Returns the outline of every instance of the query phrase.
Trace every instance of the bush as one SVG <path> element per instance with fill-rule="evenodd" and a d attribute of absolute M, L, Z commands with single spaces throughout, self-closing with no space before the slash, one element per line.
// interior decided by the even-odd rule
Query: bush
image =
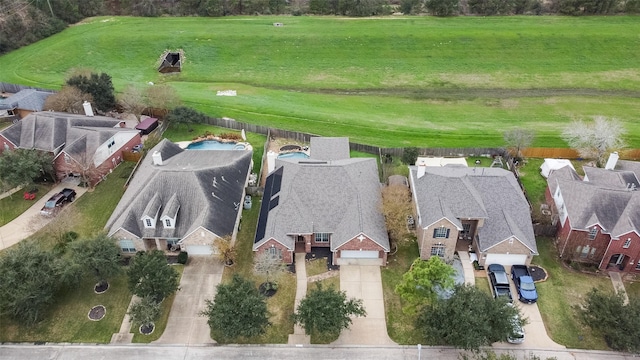
<path fill-rule="evenodd" d="M 183 265 L 187 263 L 188 259 L 188 253 L 184 251 L 181 251 L 178 256 L 177 259 L 178 263 Z"/>
<path fill-rule="evenodd" d="M 409 147 L 411 148 L 404 148 L 401 160 L 404 164 L 410 165 L 414 165 L 417 160 L 418 156 L 418 149 L 414 147 Z"/>

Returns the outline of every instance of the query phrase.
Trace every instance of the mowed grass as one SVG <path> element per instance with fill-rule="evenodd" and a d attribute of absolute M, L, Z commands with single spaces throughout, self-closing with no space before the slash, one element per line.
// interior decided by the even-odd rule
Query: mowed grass
<path fill-rule="evenodd" d="M 538 237 L 537 244 L 540 255 L 533 258 L 533 264 L 542 266 L 549 274 L 548 280 L 536 284 L 539 297 L 538 304 L 545 326 L 550 337 L 556 342 L 569 348 L 590 349 L 608 349 L 604 339 L 593 334 L 590 328 L 584 325 L 579 319 L 579 315 L 575 308 L 583 302 L 586 294 L 594 287 L 613 293 L 613 287 L 611 281 L 607 276 L 599 275 L 591 275 L 577 272 L 563 266 L 560 262 L 552 239 Z"/>
<path fill-rule="evenodd" d="M 59 89 L 69 68 L 83 67 L 110 73 L 118 91 L 128 84 L 144 87 L 149 82 L 170 84 L 177 89 L 185 104 L 213 116 L 225 116 L 252 123 L 328 136 L 348 136 L 355 142 L 392 147 L 414 146 L 442 147 L 501 146 L 503 130 L 519 127 L 533 128 L 537 135 L 533 146 L 566 147 L 559 135 L 561 127 L 574 119 L 600 115 L 618 118 L 626 126 L 629 147 L 640 147 L 640 68 L 636 60 L 640 57 L 640 21 L 634 16 L 598 17 L 463 17 L 442 19 L 431 17 L 394 17 L 370 19 L 348 19 L 337 17 L 269 17 L 190 18 L 149 18 L 105 17 L 89 19 L 50 38 L 0 57 L 1 81 Z M 156 73 L 157 58 L 167 48 L 185 50 L 186 62 L 182 73 L 167 76 Z M 237 89 L 237 97 L 216 97 L 216 90 Z M 273 27 L 275 21 L 285 23 L 284 27 Z"/>
<path fill-rule="evenodd" d="M 20 215 L 29 208 L 37 201 L 43 197 L 51 189 L 52 185 L 46 184 L 38 184 L 38 185 L 26 187 L 7 197 L 0 199 L 0 226 L 7 224 Z M 25 191 L 33 189 L 35 186 L 38 190 L 35 194 L 36 196 L 34 200 L 26 200 L 22 197 Z"/>

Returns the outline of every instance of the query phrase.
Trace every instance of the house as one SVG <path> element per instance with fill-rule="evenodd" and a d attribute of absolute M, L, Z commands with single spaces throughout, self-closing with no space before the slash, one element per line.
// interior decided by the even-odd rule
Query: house
<path fill-rule="evenodd" d="M 245 189 L 252 164 L 252 150 L 194 150 L 184 149 L 165 139 L 149 151 L 149 156 L 143 159 L 123 196 L 106 224 L 107 233 L 117 239 L 123 254 L 132 254 L 136 252 L 157 249 L 165 251 L 183 249 L 191 255 L 210 255 L 216 251 L 214 244 L 214 239 L 230 235 L 235 239 L 240 220 Z"/>
<path fill-rule="evenodd" d="M 313 248 L 329 248 L 332 254 L 332 264 L 339 265 L 354 263 L 367 263 L 385 265 L 390 246 L 384 218 L 379 209 L 381 202 L 381 189 L 376 160 L 372 158 L 350 158 L 348 138 L 313 138 L 310 143 L 310 159 L 276 159 L 275 170 L 267 176 L 253 248 L 255 252 L 268 252 L 288 264 L 294 262 L 294 253 L 311 253 Z"/>
<path fill-rule="evenodd" d="M 533 256 L 538 254 L 528 203 L 515 177 L 511 172 L 498 168 L 471 168 L 460 166 L 411 166 L 410 171 L 410 183 L 417 219 L 416 229 L 421 259 L 426 259 L 437 255 L 448 261 L 452 260 L 457 247 L 475 251 L 479 264 L 483 266 L 495 263 L 506 265 L 521 264 L 530 264 Z"/>
<path fill-rule="evenodd" d="M 24 89 L 6 98 L 0 99 L 0 117 L 4 113 L 8 116 L 14 116 L 20 119 L 26 117 L 29 113 L 42 111 L 45 102 L 48 97 L 53 94 L 53 92 L 37 90 L 35 89 Z"/>
<path fill-rule="evenodd" d="M 54 112 L 34 112 L 16 123 L 0 132 L 0 152 L 17 148 L 28 149 L 35 149 L 51 153 L 54 158 L 54 167 L 57 179 L 60 180 L 68 176 L 82 176 L 93 185 L 97 183 L 123 160 L 122 151 L 129 151 L 141 142 L 140 136 L 136 130 L 121 127 L 121 122 L 110 117 L 92 116 Z"/>
<path fill-rule="evenodd" d="M 636 273 L 640 272 L 640 194 L 637 190 L 640 186 L 640 163 L 628 161 L 618 161 L 616 166 L 617 157 L 611 166 L 606 168 L 584 167 L 585 176 L 581 178 L 574 169 L 567 166 L 551 172 L 547 181 L 548 185 L 546 197 L 558 219 L 557 243 L 560 257 L 567 260 L 593 264 L 596 268 Z"/>

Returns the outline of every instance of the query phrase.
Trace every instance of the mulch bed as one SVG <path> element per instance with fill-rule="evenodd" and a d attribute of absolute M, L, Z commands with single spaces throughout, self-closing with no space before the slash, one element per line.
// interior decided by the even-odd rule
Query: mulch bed
<path fill-rule="evenodd" d="M 96 306 L 95 306 L 89 311 L 88 316 L 90 320 L 94 321 L 98 321 L 102 319 L 106 314 L 106 308 L 102 305 L 98 305 Z"/>
<path fill-rule="evenodd" d="M 529 271 L 535 283 L 536 282 L 545 281 L 548 277 L 548 275 L 546 271 L 541 267 L 537 266 L 533 265 L 535 266 L 529 266 Z"/>
<path fill-rule="evenodd" d="M 140 333 L 144 335 L 149 335 L 154 332 L 155 326 L 152 322 L 151 324 L 141 325 L 139 329 Z"/>
<path fill-rule="evenodd" d="M 263 296 L 268 297 L 274 296 L 277 291 L 277 289 L 273 289 L 271 288 L 267 289 L 267 283 L 265 282 L 259 285 L 259 291 Z"/>
<path fill-rule="evenodd" d="M 94 292 L 97 294 L 101 294 L 107 291 L 109 287 L 109 284 L 106 282 L 102 283 L 97 283 L 94 287 Z"/>

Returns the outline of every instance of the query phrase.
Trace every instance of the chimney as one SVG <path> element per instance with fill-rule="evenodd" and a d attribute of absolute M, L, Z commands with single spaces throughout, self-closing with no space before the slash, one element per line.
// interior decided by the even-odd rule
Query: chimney
<path fill-rule="evenodd" d="M 91 105 L 88 101 L 84 101 L 83 103 L 83 107 L 85 112 L 85 115 L 89 117 L 93 117 L 94 115 Z"/>
<path fill-rule="evenodd" d="M 619 158 L 618 152 L 612 152 L 609 156 L 608 160 L 605 166 L 605 169 L 608 170 L 614 170 L 616 165 Z"/>
<path fill-rule="evenodd" d="M 267 156 L 267 162 L 268 170 L 268 174 L 272 172 L 275 168 L 275 163 L 278 156 L 278 155 L 276 152 L 272 151 L 268 151 Z"/>
<path fill-rule="evenodd" d="M 160 166 L 163 165 L 163 162 L 161 153 L 157 151 L 154 151 L 153 155 L 152 153 L 153 164 L 156 165 Z"/>
<path fill-rule="evenodd" d="M 426 164 L 423 162 L 422 162 L 418 165 L 417 176 L 418 179 L 425 175 L 426 169 Z"/>

